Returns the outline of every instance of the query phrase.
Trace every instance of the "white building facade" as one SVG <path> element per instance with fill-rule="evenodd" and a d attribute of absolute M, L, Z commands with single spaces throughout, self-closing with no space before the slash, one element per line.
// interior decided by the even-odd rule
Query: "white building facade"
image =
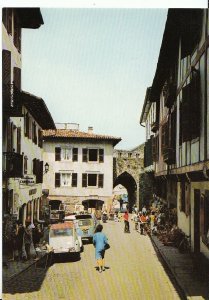
<path fill-rule="evenodd" d="M 61 200 L 65 207 L 66 211 L 73 211 L 76 204 L 77 205 L 81 205 L 83 200 L 87 200 L 91 199 L 98 200 L 103 200 L 105 205 L 108 206 L 112 199 L 113 189 L 113 147 L 122 139 L 112 137 L 94 134 L 92 131 L 87 133 L 69 129 L 57 129 L 55 130 L 46 130 L 43 132 L 44 162 L 49 164 L 49 172 L 44 176 L 43 189 L 48 191 L 48 200 Z"/>

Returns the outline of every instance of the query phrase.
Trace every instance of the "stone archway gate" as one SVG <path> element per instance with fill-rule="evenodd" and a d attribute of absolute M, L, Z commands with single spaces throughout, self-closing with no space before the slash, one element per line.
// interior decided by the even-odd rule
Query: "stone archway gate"
<path fill-rule="evenodd" d="M 144 144 L 142 144 L 131 150 L 114 150 L 113 159 L 114 159 L 113 168 L 113 187 L 120 183 L 124 186 L 123 181 L 126 185 L 126 188 L 129 194 L 133 198 L 131 199 L 136 199 L 131 201 L 131 202 L 135 201 L 135 203 L 130 203 L 131 205 L 136 204 L 138 208 L 140 206 L 139 199 L 139 186 L 140 176 L 143 172 L 144 162 Z M 125 177 L 127 178 L 126 183 L 125 182 Z M 132 181 L 135 181 L 135 189 L 134 186 L 134 182 Z"/>

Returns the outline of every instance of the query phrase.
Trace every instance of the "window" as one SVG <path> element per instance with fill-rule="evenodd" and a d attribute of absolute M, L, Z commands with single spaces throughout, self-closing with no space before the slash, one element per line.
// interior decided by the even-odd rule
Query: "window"
<path fill-rule="evenodd" d="M 60 161 L 61 159 L 61 148 L 59 147 L 55 147 L 55 161 Z"/>
<path fill-rule="evenodd" d="M 71 181 L 72 177 L 71 179 L 71 174 L 69 173 L 62 173 L 61 176 L 61 186 L 71 186 Z"/>
<path fill-rule="evenodd" d="M 98 159 L 98 150 L 96 149 L 89 149 L 89 161 L 97 161 Z"/>
<path fill-rule="evenodd" d="M 96 187 L 103 188 L 104 176 L 104 174 L 89 174 L 86 173 L 82 174 L 82 187 Z"/>
<path fill-rule="evenodd" d="M 62 160 L 70 160 L 71 156 L 71 149 L 69 148 L 62 148 L 61 151 L 61 156 Z"/>
<path fill-rule="evenodd" d="M 132 157 L 132 153 L 128 153 L 128 158 L 131 158 Z"/>
<path fill-rule="evenodd" d="M 26 156 L 24 156 L 24 174 L 27 174 L 27 165 L 28 157 Z"/>
<path fill-rule="evenodd" d="M 97 186 L 97 174 L 88 174 L 88 186 Z"/>
<path fill-rule="evenodd" d="M 78 148 L 73 148 L 73 161 L 78 161 Z"/>
<path fill-rule="evenodd" d="M 88 149 L 84 148 L 83 150 L 82 148 L 82 158 L 83 156 L 82 161 L 85 162 L 95 162 L 99 161 L 100 163 L 103 162 L 104 162 L 104 149 Z"/>

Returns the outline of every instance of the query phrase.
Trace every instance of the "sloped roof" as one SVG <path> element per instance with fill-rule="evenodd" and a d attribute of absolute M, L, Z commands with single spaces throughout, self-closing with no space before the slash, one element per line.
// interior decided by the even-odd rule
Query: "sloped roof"
<path fill-rule="evenodd" d="M 95 140 L 112 141 L 112 142 L 114 146 L 121 141 L 121 138 L 111 136 L 95 134 L 93 133 L 84 132 L 76 130 L 59 129 L 55 129 L 55 130 L 50 129 L 48 130 L 44 130 L 43 132 L 43 136 L 45 140 L 48 139 L 60 139 L 64 138 L 65 139 L 69 138 L 76 139 L 80 139 Z"/>
<path fill-rule="evenodd" d="M 43 129 L 56 128 L 52 117 L 43 99 L 33 95 L 24 91 L 21 92 L 21 97 L 22 103 L 28 110 L 41 127 Z"/>

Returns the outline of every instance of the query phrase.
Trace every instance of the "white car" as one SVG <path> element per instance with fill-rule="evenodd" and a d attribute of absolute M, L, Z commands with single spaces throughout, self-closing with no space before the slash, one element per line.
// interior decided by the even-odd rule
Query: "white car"
<path fill-rule="evenodd" d="M 80 251 L 81 247 L 77 233 L 73 222 L 68 222 L 64 223 L 60 223 L 51 225 L 49 233 L 49 244 L 52 248 L 55 254 L 60 253 L 58 254 L 65 253 L 77 253 L 80 257 Z"/>
<path fill-rule="evenodd" d="M 74 223 L 76 229 L 76 233 L 77 231 L 78 222 L 76 220 L 75 214 L 71 214 L 73 215 L 66 216 L 64 219 L 64 222 L 67 223 Z M 83 251 L 83 244 L 82 239 L 80 235 L 78 235 L 78 237 L 80 245 L 81 251 Z"/>

